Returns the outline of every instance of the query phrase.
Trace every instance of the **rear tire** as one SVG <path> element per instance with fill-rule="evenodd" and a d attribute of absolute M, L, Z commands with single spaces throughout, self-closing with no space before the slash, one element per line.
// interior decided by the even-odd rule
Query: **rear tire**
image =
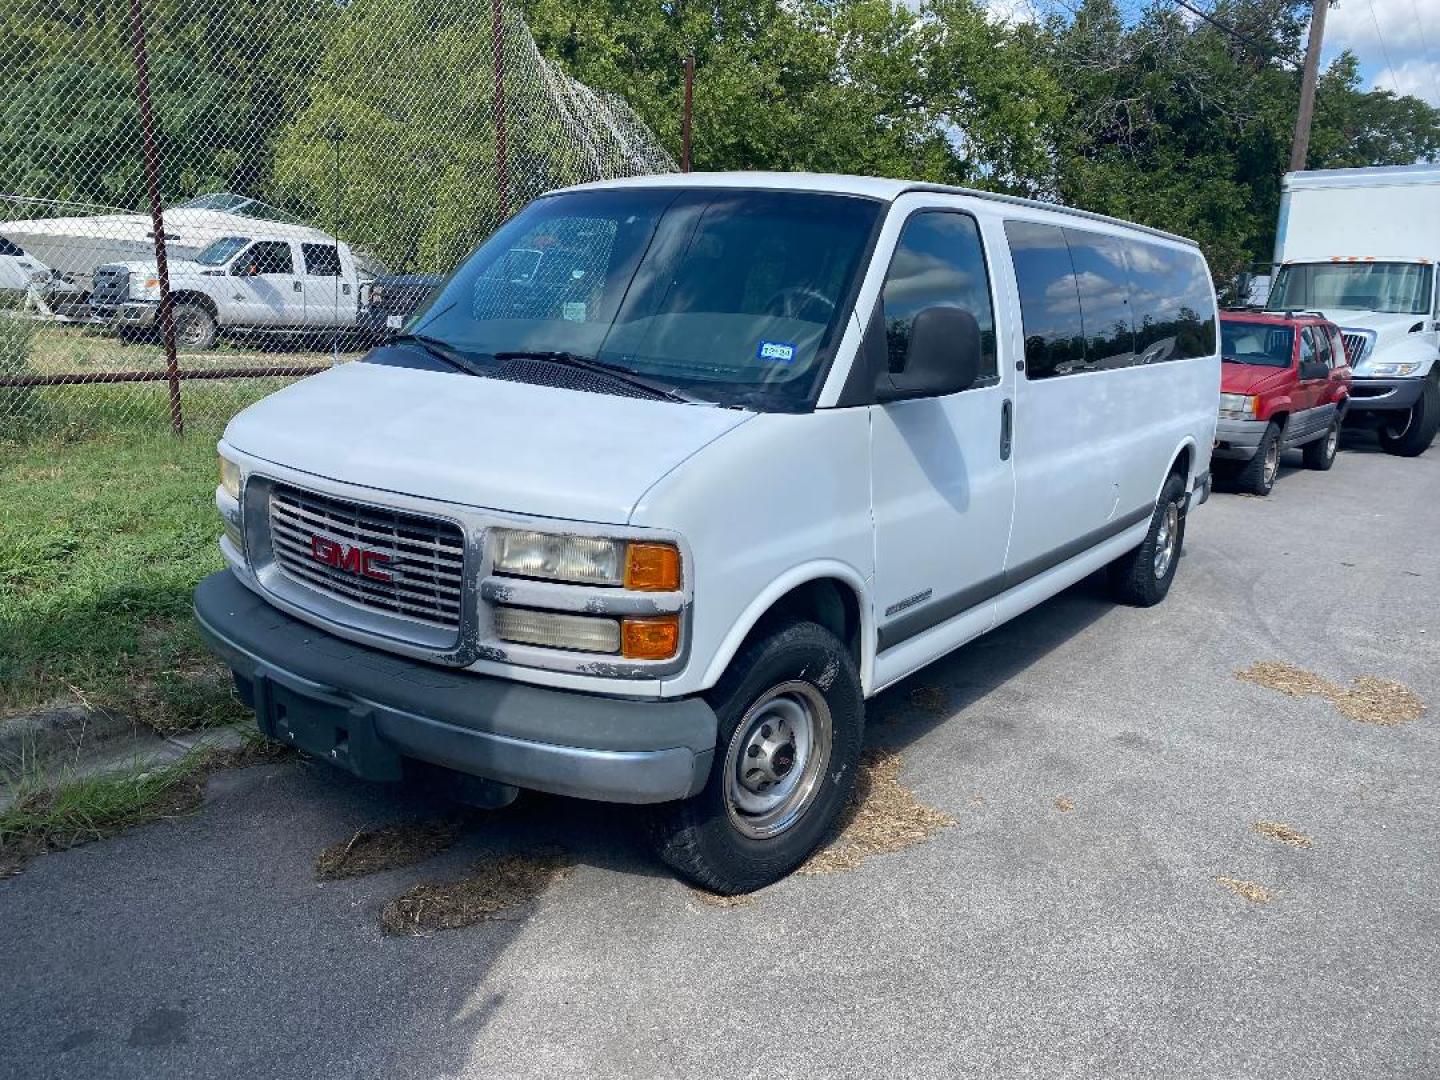
<path fill-rule="evenodd" d="M 1150 528 L 1145 539 L 1137 548 L 1116 560 L 1109 567 L 1110 584 L 1117 600 L 1132 606 L 1151 607 L 1165 598 L 1173 581 L 1181 554 L 1185 529 L 1187 495 L 1182 477 L 1172 473 L 1165 483 L 1151 519 Z"/>
<path fill-rule="evenodd" d="M 1337 418 L 1328 429 L 1323 437 L 1305 445 L 1302 451 L 1305 466 L 1313 470 L 1328 471 L 1333 465 L 1338 453 L 1341 421 Z"/>
<path fill-rule="evenodd" d="M 1415 457 L 1425 452 L 1433 442 L 1440 427 L 1440 385 L 1434 376 L 1426 378 L 1420 399 L 1403 415 L 1403 419 L 1393 422 L 1383 422 L 1379 430 L 1379 437 L 1382 448 L 1387 452 L 1399 456 Z"/>
<path fill-rule="evenodd" d="M 745 645 L 709 696 L 719 721 L 718 740 L 709 780 L 701 793 L 690 799 L 653 808 L 650 831 L 659 857 L 683 877 L 724 896 L 750 892 L 778 880 L 799 866 L 829 835 L 852 792 L 863 742 L 864 714 L 860 680 L 849 653 L 834 635 L 814 622 L 784 623 Z"/>
<path fill-rule="evenodd" d="M 1278 473 L 1280 449 L 1281 427 L 1272 421 L 1267 427 L 1253 457 L 1245 463 L 1237 475 L 1236 484 L 1241 491 L 1260 496 L 1267 496 L 1273 488 Z"/>

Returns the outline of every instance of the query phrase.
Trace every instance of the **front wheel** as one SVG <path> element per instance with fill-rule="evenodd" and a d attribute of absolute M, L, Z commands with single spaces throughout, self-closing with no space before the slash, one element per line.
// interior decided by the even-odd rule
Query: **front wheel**
<path fill-rule="evenodd" d="M 1146 538 L 1139 546 L 1110 564 L 1109 573 L 1113 591 L 1120 602 L 1140 607 L 1153 606 L 1165 598 L 1173 580 L 1183 545 L 1186 520 L 1187 493 L 1181 476 L 1172 473 L 1165 483 L 1154 511 Z"/>
<path fill-rule="evenodd" d="M 1281 427 L 1272 421 L 1267 426 L 1255 454 L 1240 470 L 1236 479 L 1238 488 L 1252 495 L 1266 496 L 1271 492 L 1278 474 L 1281 448 Z"/>
<path fill-rule="evenodd" d="M 1440 427 L 1440 387 L 1435 378 L 1427 378 L 1420 397 L 1412 407 L 1393 420 L 1387 420 L 1379 429 L 1379 437 L 1382 448 L 1387 452 L 1399 456 L 1415 457 L 1425 452 L 1434 440 Z"/>
<path fill-rule="evenodd" d="M 177 349 L 187 351 L 202 351 L 214 347 L 217 335 L 217 326 L 215 318 L 204 307 L 190 303 L 180 303 L 173 306 L 172 317 Z"/>
<path fill-rule="evenodd" d="M 853 660 L 836 636 L 812 622 L 794 622 L 752 639 L 739 653 L 710 696 L 719 721 L 719 736 L 710 775 L 704 791 L 691 799 L 654 808 L 651 831 L 660 857 L 681 875 L 714 892 L 728 895 L 749 892 L 778 880 L 800 865 L 829 834 L 852 792 L 863 739 L 863 696 Z"/>

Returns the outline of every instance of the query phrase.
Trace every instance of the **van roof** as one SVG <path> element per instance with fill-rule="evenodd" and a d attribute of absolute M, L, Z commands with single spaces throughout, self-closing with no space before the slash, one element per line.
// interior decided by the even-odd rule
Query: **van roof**
<path fill-rule="evenodd" d="M 1158 229 L 1063 205 L 983 190 L 923 182 L 853 175 L 770 171 L 732 171 L 721 172 L 661 173 L 597 181 L 560 189 L 564 191 L 624 187 L 697 187 L 801 190 L 853 195 L 891 201 L 908 192 L 933 192 L 966 196 L 1068 215 L 1127 228 L 1198 248 L 1194 240 Z"/>

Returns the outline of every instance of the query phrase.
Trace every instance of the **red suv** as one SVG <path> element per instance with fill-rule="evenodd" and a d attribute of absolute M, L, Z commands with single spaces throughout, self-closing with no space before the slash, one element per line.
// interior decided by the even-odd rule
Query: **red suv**
<path fill-rule="evenodd" d="M 1241 312 L 1221 312 L 1222 383 L 1218 425 L 1212 459 L 1226 463 L 1241 490 L 1266 496 L 1274 485 L 1282 449 L 1302 448 L 1306 466 L 1327 471 L 1336 457 L 1341 423 L 1349 404 L 1351 372 L 1338 326 L 1314 314 Z"/>

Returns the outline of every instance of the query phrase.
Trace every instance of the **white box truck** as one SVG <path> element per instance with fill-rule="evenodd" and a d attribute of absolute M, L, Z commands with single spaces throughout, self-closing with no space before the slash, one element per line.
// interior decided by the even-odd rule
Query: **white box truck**
<path fill-rule="evenodd" d="M 1316 311 L 1340 325 L 1354 373 L 1350 421 L 1377 427 L 1383 447 L 1391 453 L 1414 457 L 1427 450 L 1440 427 L 1440 316 L 1435 267 L 1440 258 L 1440 165 L 1424 165 L 1308 171 L 1288 174 L 1283 181 L 1275 251 L 1276 273 L 1266 308 L 1276 311 Z"/>

